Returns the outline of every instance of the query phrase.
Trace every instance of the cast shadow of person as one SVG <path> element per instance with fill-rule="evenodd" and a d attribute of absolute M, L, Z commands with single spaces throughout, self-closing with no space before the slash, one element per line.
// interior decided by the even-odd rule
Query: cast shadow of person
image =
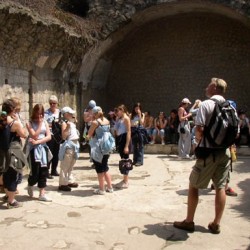
<path fill-rule="evenodd" d="M 173 227 L 173 222 L 165 222 L 161 223 L 153 224 L 148 224 L 144 226 L 147 229 L 143 230 L 142 229 L 142 233 L 146 235 L 155 235 L 158 237 L 167 241 L 166 245 L 170 245 L 175 243 L 176 242 L 186 241 L 189 237 L 190 232 L 178 229 Z M 197 225 L 196 224 L 195 231 L 197 232 L 208 233 L 208 231 L 205 227 Z"/>

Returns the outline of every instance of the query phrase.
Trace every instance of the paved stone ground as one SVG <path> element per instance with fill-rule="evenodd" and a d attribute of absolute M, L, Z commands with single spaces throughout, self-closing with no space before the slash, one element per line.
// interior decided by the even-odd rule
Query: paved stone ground
<path fill-rule="evenodd" d="M 111 250 L 135 250 L 139 249 L 152 250 L 168 249 L 172 250 L 193 249 L 226 250 L 250 249 L 250 174 L 250 157 L 241 157 L 234 165 L 234 171 L 232 175 L 231 185 L 238 193 L 238 197 L 228 197 L 224 215 L 221 226 L 222 232 L 218 235 L 211 235 L 207 229 L 207 225 L 214 217 L 214 191 L 207 189 L 201 192 L 199 203 L 195 219 L 196 230 L 193 234 L 177 229 L 172 226 L 173 221 L 184 219 L 186 212 L 188 177 L 194 161 L 180 161 L 176 156 L 160 155 L 145 155 L 145 166 L 135 168 L 130 174 L 130 188 L 123 190 L 116 190 L 113 194 L 107 193 L 103 196 L 93 195 L 93 188 L 97 188 L 97 180 L 95 171 L 91 169 L 87 153 L 82 153 L 80 158 L 77 162 L 74 171 L 75 176 L 80 186 L 69 193 L 57 191 L 58 183 L 58 176 L 53 180 L 48 180 L 47 194 L 53 199 L 53 203 L 44 203 L 28 197 L 26 188 L 27 184 L 27 175 L 19 187 L 20 193 L 16 198 L 23 203 L 23 207 L 16 209 L 6 209 L 6 204 L 0 202 L 0 249 L 6 250 L 21 249 L 77 249 L 101 250 L 106 249 Z M 110 160 L 110 171 L 112 175 L 114 184 L 121 180 L 117 163 L 120 157 L 116 154 L 112 154 Z M 39 192 L 35 189 L 36 198 Z"/>

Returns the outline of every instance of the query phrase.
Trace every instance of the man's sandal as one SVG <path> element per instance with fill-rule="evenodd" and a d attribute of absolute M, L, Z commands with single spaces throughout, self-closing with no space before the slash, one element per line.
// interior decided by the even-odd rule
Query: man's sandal
<path fill-rule="evenodd" d="M 220 225 L 218 224 L 213 223 L 215 222 L 210 222 L 208 226 L 209 231 L 213 234 L 219 234 L 220 232 Z"/>

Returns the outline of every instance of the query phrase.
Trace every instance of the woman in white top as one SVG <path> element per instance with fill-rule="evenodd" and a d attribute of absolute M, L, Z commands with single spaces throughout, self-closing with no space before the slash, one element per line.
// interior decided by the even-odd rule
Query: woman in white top
<path fill-rule="evenodd" d="M 61 131 L 60 126 L 61 128 L 60 119 L 60 110 L 58 107 L 58 99 L 55 95 L 51 95 L 53 96 L 50 96 L 49 101 L 50 108 L 45 111 L 45 118 L 49 125 L 51 133 L 51 139 L 47 144 L 53 156 L 52 160 L 51 161 L 48 165 L 48 169 L 50 170 L 50 164 L 51 166 L 51 173 L 48 173 L 48 178 L 53 180 L 53 176 L 59 176 L 57 169 L 59 159 L 58 158 L 58 154 L 60 146 L 61 140 Z"/>
<path fill-rule="evenodd" d="M 122 159 L 129 159 L 129 146 L 131 138 L 131 125 L 130 120 L 127 109 L 123 104 L 117 107 L 117 121 L 115 125 L 115 130 L 117 137 L 117 141 L 118 151 L 121 158 Z M 118 188 L 128 188 L 128 178 L 129 170 L 124 169 L 119 171 L 123 174 L 123 180 L 115 186 Z"/>
<path fill-rule="evenodd" d="M 180 123 L 179 126 L 178 130 L 180 137 L 179 135 L 178 149 L 179 157 L 183 158 L 184 159 L 188 159 L 190 158 L 191 142 L 191 130 L 189 122 L 189 118 L 193 115 L 192 114 L 187 112 L 187 109 L 188 107 L 191 103 L 188 98 L 184 98 L 181 103 L 178 110 L 178 115 Z"/>
<path fill-rule="evenodd" d="M 41 201 L 49 202 L 52 201 L 50 198 L 45 195 L 45 189 L 47 181 L 48 169 L 48 163 L 51 159 L 51 153 L 46 143 L 51 139 L 51 135 L 48 123 L 44 118 L 44 107 L 40 104 L 36 104 L 33 108 L 30 120 L 26 126 L 29 133 L 29 138 L 27 148 L 27 154 L 29 161 L 31 170 L 28 179 L 28 186 L 27 190 L 30 197 L 33 197 L 33 186 L 37 183 L 40 190 L 39 199 Z"/>
<path fill-rule="evenodd" d="M 60 167 L 59 186 L 58 190 L 61 191 L 71 191 L 71 188 L 76 188 L 78 187 L 78 183 L 74 182 L 73 179 L 72 171 L 78 157 L 79 151 L 79 133 L 76 127 L 75 111 L 69 107 L 65 107 L 61 110 L 62 116 L 63 114 L 62 131 L 62 137 L 65 141 L 64 142 L 61 146 L 59 153 L 59 159 L 61 162 Z"/>

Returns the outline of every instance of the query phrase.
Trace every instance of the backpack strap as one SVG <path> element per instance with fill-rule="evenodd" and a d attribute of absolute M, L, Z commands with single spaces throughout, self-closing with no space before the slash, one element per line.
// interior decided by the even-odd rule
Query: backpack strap
<path fill-rule="evenodd" d="M 102 125 L 98 119 L 96 120 L 98 124 L 98 125 L 102 127 Z"/>
<path fill-rule="evenodd" d="M 98 120 L 99 119 L 96 120 L 99 126 L 100 126 L 104 131 L 103 126 L 109 125 L 110 127 L 110 124 L 106 124 L 102 125 L 99 120 L 98 122 Z M 105 132 L 106 132 L 106 131 L 105 130 Z"/>
<path fill-rule="evenodd" d="M 213 144 L 214 144 L 213 140 L 212 139 L 210 134 L 209 134 L 213 124 L 215 123 L 217 116 L 215 114 L 219 108 L 218 106 L 220 102 L 216 99 L 212 98 L 209 99 L 213 101 L 214 101 L 215 105 L 209 122 L 207 126 L 206 124 L 204 127 L 204 143 L 206 140 L 205 138 L 207 138 L 210 143 Z M 215 134 L 218 134 L 219 131 L 215 131 Z"/>
<path fill-rule="evenodd" d="M 8 125 L 10 129 L 10 142 L 8 143 L 11 143 L 12 142 L 14 137 L 16 137 L 12 134 L 11 129 L 12 127 L 15 122 L 15 120 L 14 120 Z"/>
<path fill-rule="evenodd" d="M 11 127 L 10 128 L 12 127 L 15 121 L 14 119 L 10 124 L 7 125 Z"/>

